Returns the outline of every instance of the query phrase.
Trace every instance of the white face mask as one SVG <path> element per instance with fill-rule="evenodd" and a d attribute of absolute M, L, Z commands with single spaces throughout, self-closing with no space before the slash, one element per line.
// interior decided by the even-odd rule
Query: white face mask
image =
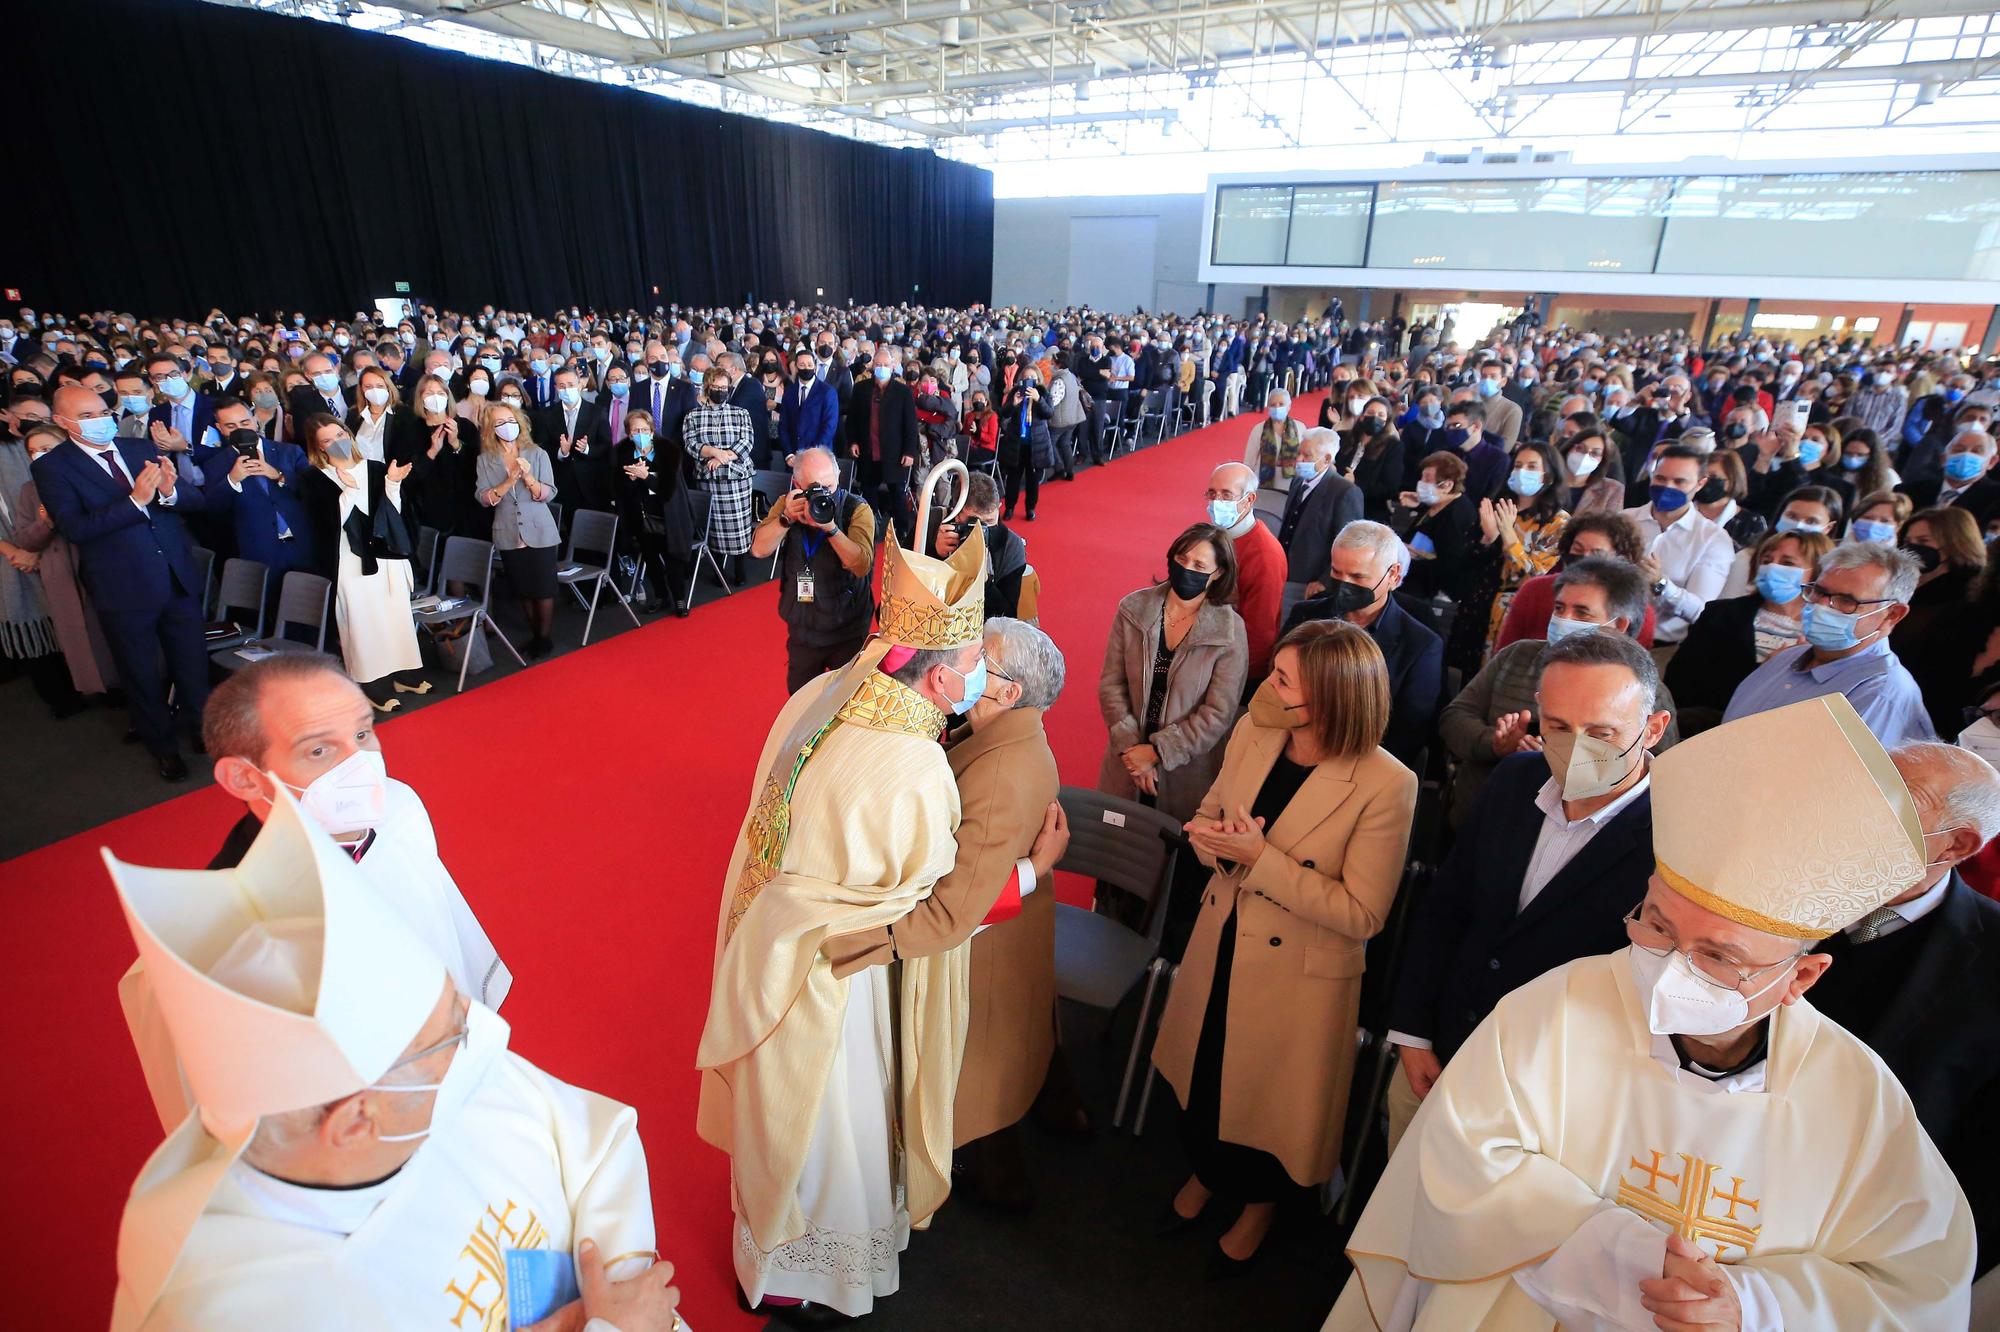
<path fill-rule="evenodd" d="M 1971 751 L 1995 767 L 2000 769 L 2000 724 L 1990 717 L 1982 717 L 1960 732 L 1956 740 L 1959 745 Z"/>
<path fill-rule="evenodd" d="M 266 771 L 267 776 L 297 794 L 304 810 L 328 833 L 336 836 L 366 831 L 378 827 L 386 815 L 386 766 L 380 751 L 360 749 L 301 789 Z"/>
<path fill-rule="evenodd" d="M 1566 460 L 1572 476 L 1579 480 L 1589 475 L 1595 471 L 1600 461 L 1600 457 L 1578 452 L 1569 452 Z"/>
<path fill-rule="evenodd" d="M 425 409 L 432 414 L 441 414 L 446 410 L 449 400 L 445 394 L 435 393 L 425 395 L 424 400 Z"/>
<path fill-rule="evenodd" d="M 1647 1008 L 1649 1029 L 1654 1035 L 1713 1036 L 1744 1026 L 1750 1019 L 1750 1003 L 1790 977 L 1791 969 L 1781 966 L 1771 981 L 1747 998 L 1737 990 L 1721 987 L 1694 971 L 1682 953 L 1675 951 L 1662 958 L 1634 945 L 1627 950 L 1630 968 L 1641 999 Z"/>
<path fill-rule="evenodd" d="M 1645 737 L 1643 728 L 1632 744 L 1621 749 L 1610 743 L 1582 733 L 1568 732 L 1544 733 L 1545 754 L 1552 772 L 1556 774 L 1565 800 L 1580 801 L 1608 794 L 1630 775 L 1632 765 L 1626 759 Z"/>
<path fill-rule="evenodd" d="M 378 1142 L 389 1143 L 419 1140 L 450 1129 L 481 1085 L 492 1062 L 506 1049 L 509 1030 L 499 1017 L 478 1003 L 468 1005 L 465 1038 L 456 1050 L 441 1082 L 425 1084 L 377 1084 L 368 1089 L 377 1093 L 436 1093 L 427 1127 L 411 1133 L 376 1136 Z"/>

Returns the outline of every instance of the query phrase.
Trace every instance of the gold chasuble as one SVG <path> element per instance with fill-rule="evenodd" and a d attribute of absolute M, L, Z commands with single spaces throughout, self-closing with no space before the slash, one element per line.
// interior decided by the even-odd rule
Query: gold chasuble
<path fill-rule="evenodd" d="M 696 1062 L 703 1073 L 697 1129 L 705 1141 L 731 1154 L 733 1205 L 757 1250 L 768 1254 L 810 1232 L 797 1195 L 842 1037 L 851 988 L 820 950 L 825 939 L 892 923 L 911 911 L 954 864 L 960 809 L 956 784 L 938 739 L 947 717 L 920 693 L 879 669 L 892 650 L 958 648 L 981 640 L 985 546 L 977 529 L 947 562 L 887 545 L 878 631 L 854 662 L 807 685 L 782 710 L 762 751 L 747 815 L 730 862 L 719 919 L 711 1003 Z M 967 951 L 903 962 L 891 1040 L 896 1040 L 896 1120 L 910 1223 L 922 1227 L 949 1194 L 953 1097 L 963 1053 L 967 1010 Z"/>
<path fill-rule="evenodd" d="M 1899 1083 L 1868 1047 L 1800 999 L 1769 1013 L 1764 1061 L 1726 1078 L 1706 1078 L 1680 1063 L 1671 1037 L 1656 1034 L 1628 949 L 1563 965 L 1505 997 L 1448 1064 L 1424 1101 L 1348 1241 L 1354 1272 L 1325 1326 L 1331 1332 L 1541 1332 L 1652 1326 L 1564 1296 L 1560 1318 L 1533 1294 L 1610 1288 L 1614 1295 L 1657 1271 L 1669 1233 L 1701 1246 L 1758 1297 L 1746 1302 L 1744 1328 L 1799 1332 L 1966 1328 L 1975 1243 L 1969 1207 Z M 1728 919 L 1808 946 L 1922 881 L 1922 832 L 1901 777 L 1843 696 L 1834 695 L 1743 719 L 1686 741 L 1653 763 L 1656 893 L 1668 890 Z M 1597 1235 L 1623 1237 L 1595 1249 Z"/>

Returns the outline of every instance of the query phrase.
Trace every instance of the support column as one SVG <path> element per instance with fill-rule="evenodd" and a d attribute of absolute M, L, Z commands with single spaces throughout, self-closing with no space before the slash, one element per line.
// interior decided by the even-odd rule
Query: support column
<path fill-rule="evenodd" d="M 2000 316 L 2000 305 L 1996 305 L 1991 314 L 1979 349 L 1988 356 L 1994 355 L 1996 347 L 2000 342 Z"/>
<path fill-rule="evenodd" d="M 1914 306 L 1910 304 L 1905 304 L 1898 319 L 1895 331 L 1888 345 L 1895 347 L 1901 347 L 1906 339 L 1909 327 L 1914 318 Z"/>

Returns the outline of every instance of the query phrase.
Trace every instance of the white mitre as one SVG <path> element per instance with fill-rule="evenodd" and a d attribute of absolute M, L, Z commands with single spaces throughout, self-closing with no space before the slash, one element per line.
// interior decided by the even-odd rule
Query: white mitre
<path fill-rule="evenodd" d="M 127 1297 L 148 1309 L 164 1286 L 188 1234 L 263 1116 L 333 1102 L 371 1086 L 405 1052 L 437 1007 L 447 976 L 445 965 L 364 880 L 352 859 L 280 787 L 262 830 L 238 866 L 213 872 L 159 869 L 128 864 L 102 852 L 195 1102 L 195 1112 L 153 1155 L 135 1183 L 120 1234 L 119 1265 Z"/>
<path fill-rule="evenodd" d="M 1924 877 L 1923 833 L 1914 802 L 1888 754 L 1845 697 L 1836 693 L 1741 718 L 1679 743 L 1653 760 L 1651 798 L 1657 874 L 1669 888 L 1715 914 L 1773 935 L 1807 941 L 1831 936 L 1912 887 Z"/>

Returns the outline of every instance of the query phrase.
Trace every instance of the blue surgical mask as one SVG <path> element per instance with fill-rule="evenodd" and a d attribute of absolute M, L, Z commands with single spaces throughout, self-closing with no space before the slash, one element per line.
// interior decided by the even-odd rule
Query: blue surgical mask
<path fill-rule="evenodd" d="M 1214 499 L 1207 502 L 1207 513 L 1210 521 L 1213 525 L 1226 530 L 1234 526 L 1240 519 L 1239 501 L 1223 499 Z"/>
<path fill-rule="evenodd" d="M 1501 385 L 1498 380 L 1482 377 L 1477 383 L 1477 392 L 1482 399 L 1489 399 L 1500 393 Z"/>
<path fill-rule="evenodd" d="M 616 381 L 608 385 L 609 391 L 613 397 L 623 399 L 628 397 L 630 390 L 630 384 L 626 381 Z"/>
<path fill-rule="evenodd" d="M 954 715 L 963 715 L 979 702 L 985 690 L 988 676 L 987 664 L 983 656 L 970 673 L 961 673 L 949 667 L 944 668 L 960 676 L 962 683 L 961 698 L 952 703 L 951 708 Z"/>
<path fill-rule="evenodd" d="M 1676 513 L 1686 506 L 1690 498 L 1687 493 L 1670 486 L 1660 485 L 1652 485 L 1649 489 L 1649 496 L 1652 506 L 1662 513 L 1669 514 Z"/>
<path fill-rule="evenodd" d="M 323 394 L 331 394 L 338 391 L 341 381 L 338 373 L 329 371 L 316 374 L 312 376 L 312 383 L 316 390 Z"/>
<path fill-rule="evenodd" d="M 1861 641 L 1856 625 L 1866 612 L 1844 614 L 1826 606 L 1808 602 L 1803 609 L 1801 626 L 1804 638 L 1815 647 L 1825 651 L 1842 651 L 1856 647 Z"/>
<path fill-rule="evenodd" d="M 177 400 L 185 396 L 188 391 L 188 381 L 184 376 L 176 374 L 170 377 L 159 385 L 160 390 L 165 396 Z"/>
<path fill-rule="evenodd" d="M 1766 600 L 1775 604 L 1788 604 L 1800 596 L 1805 577 L 1805 569 L 1773 563 L 1762 566 L 1757 572 L 1755 583 L 1758 593 Z"/>
<path fill-rule="evenodd" d="M 1802 466 L 1809 468 L 1817 466 L 1825 454 L 1826 448 L 1825 443 L 1809 438 L 1801 440 L 1798 446 L 1798 460 Z"/>
<path fill-rule="evenodd" d="M 686 373 L 689 381 L 691 385 L 698 387 L 702 384 L 704 372 L 698 369 L 689 369 Z"/>
<path fill-rule="evenodd" d="M 1436 409 L 1418 411 L 1416 419 L 1427 429 L 1436 430 L 1442 427 L 1444 419 L 1443 411 Z"/>
<path fill-rule="evenodd" d="M 653 447 L 653 435 L 648 432 L 635 432 L 630 436 L 635 449 L 640 455 L 650 455 Z"/>
<path fill-rule="evenodd" d="M 1861 518 L 1853 521 L 1850 527 L 1850 534 L 1853 541 L 1863 543 L 1895 544 L 1897 532 L 1895 524 L 1891 522 Z"/>
<path fill-rule="evenodd" d="M 1542 472 L 1523 468 L 1516 468 L 1509 474 L 1509 487 L 1518 495 L 1524 498 L 1534 497 L 1543 487 L 1544 479 Z"/>
<path fill-rule="evenodd" d="M 1282 422 L 1287 419 L 1289 412 L 1288 405 L 1280 405 L 1269 408 L 1268 414 L 1271 421 Z"/>
<path fill-rule="evenodd" d="M 490 373 L 497 374 L 502 370 L 502 358 L 495 356 L 486 356 L 479 359 L 479 364 Z"/>
<path fill-rule="evenodd" d="M 1868 461 L 1868 455 L 1843 455 L 1841 462 L 1843 469 L 1850 471 L 1857 471 L 1865 467 Z"/>
<path fill-rule="evenodd" d="M 545 359 L 536 359 L 529 362 L 532 373 L 538 376 L 546 374 L 549 368 L 549 362 Z"/>
<path fill-rule="evenodd" d="M 129 394 L 120 396 L 119 402 L 122 409 L 127 413 L 138 414 L 148 412 L 150 404 L 149 400 L 144 394 Z"/>
<path fill-rule="evenodd" d="M 1804 532 L 1809 533 L 1820 533 L 1825 530 L 1820 524 L 1792 518 L 1788 516 L 1781 516 L 1775 525 L 1775 530 L 1780 533 Z"/>
<path fill-rule="evenodd" d="M 1943 471 L 1946 478 L 1957 484 L 1963 484 L 1979 477 L 1984 467 L 1985 461 L 1983 454 L 1968 452 L 1961 452 L 1947 457 L 1944 462 Z"/>
<path fill-rule="evenodd" d="M 574 387 L 566 387 L 557 389 L 558 400 L 565 406 L 573 407 L 579 404 L 581 400 L 581 390 Z"/>
<path fill-rule="evenodd" d="M 1945 390 L 1944 395 L 1948 403 L 1957 404 L 1965 395 L 1965 390 L 1957 387 L 1952 387 Z"/>
<path fill-rule="evenodd" d="M 107 416 L 82 419 L 78 424 L 79 432 L 87 443 L 100 447 L 108 445 L 117 438 L 118 424 L 115 418 Z"/>
<path fill-rule="evenodd" d="M 1583 621 L 1552 615 L 1549 622 L 1545 640 L 1552 645 L 1576 633 L 1595 631 L 1598 626 L 1595 622 Z"/>
<path fill-rule="evenodd" d="M 878 383 L 885 383 L 892 377 L 894 367 L 886 366 L 873 367 L 872 373 Z"/>
<path fill-rule="evenodd" d="M 1294 473 L 1297 478 L 1307 480 L 1313 479 L 1317 474 L 1318 470 L 1315 462 L 1309 459 L 1300 459 L 1295 464 Z"/>

